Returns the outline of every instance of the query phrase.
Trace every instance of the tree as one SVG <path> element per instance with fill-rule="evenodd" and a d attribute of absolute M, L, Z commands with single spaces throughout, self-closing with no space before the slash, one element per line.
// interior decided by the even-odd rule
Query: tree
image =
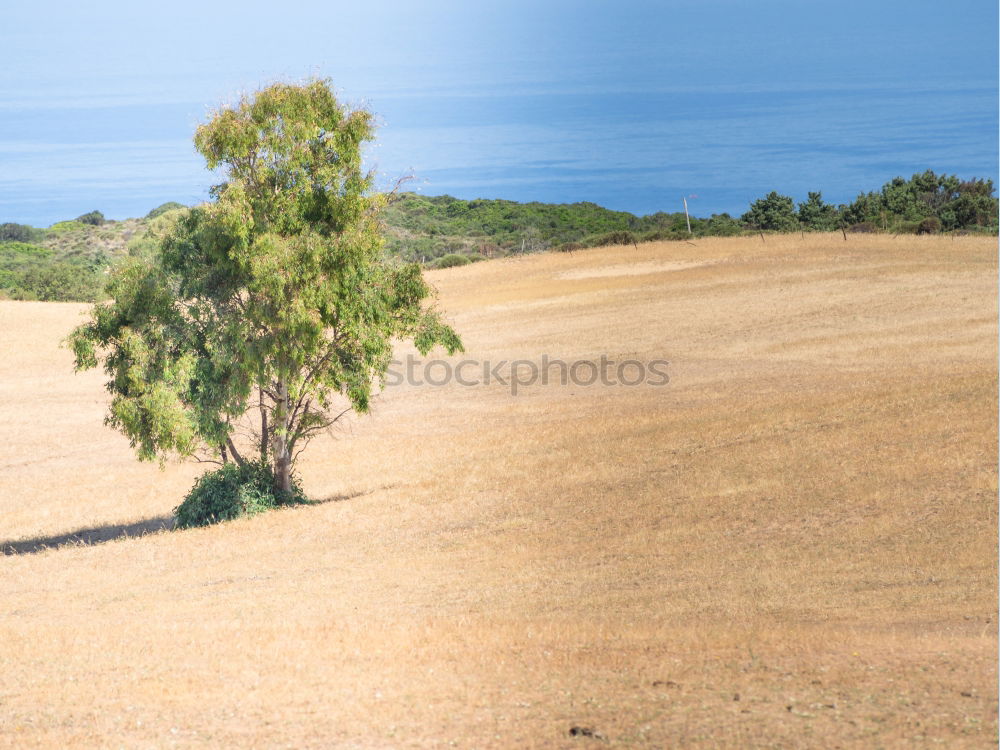
<path fill-rule="evenodd" d="M 878 225 L 882 229 L 909 224 L 917 228 L 926 219 L 938 219 L 941 229 L 950 230 L 995 226 L 998 204 L 993 194 L 994 189 L 991 180 L 974 179 L 962 182 L 957 176 L 939 175 L 930 170 L 915 174 L 908 180 L 901 177 L 894 178 L 884 185 L 879 193 L 861 194 L 844 212 L 845 220 L 851 224 L 866 222 Z M 925 226 L 937 226 L 933 221 Z"/>
<path fill-rule="evenodd" d="M 78 217 L 76 220 L 82 223 L 97 226 L 104 224 L 106 220 L 102 213 L 100 211 L 94 210 Z"/>
<path fill-rule="evenodd" d="M 845 208 L 843 214 L 845 222 L 850 225 L 854 225 L 870 223 L 874 225 L 881 220 L 885 212 L 881 195 L 873 192 L 859 194 L 855 200 Z"/>
<path fill-rule="evenodd" d="M 805 228 L 821 231 L 832 231 L 839 225 L 840 217 L 836 207 L 823 201 L 821 192 L 808 192 L 808 200 L 798 205 L 798 220 Z"/>
<path fill-rule="evenodd" d="M 998 222 L 998 209 L 997 198 L 993 196 L 994 188 L 991 180 L 974 179 L 961 182 L 956 192 L 958 196 L 941 209 L 939 216 L 945 228 L 950 229 L 960 228 L 995 227 Z"/>
<path fill-rule="evenodd" d="M 781 195 L 773 191 L 763 199 L 759 199 L 752 204 L 750 210 L 741 217 L 741 221 L 759 229 L 785 231 L 798 229 L 798 220 L 795 214 L 794 203 L 791 197 Z"/>
<path fill-rule="evenodd" d="M 388 197 L 372 191 L 373 177 L 362 170 L 362 145 L 373 139 L 373 116 L 365 110 L 350 110 L 338 102 L 326 79 L 300 85 L 275 84 L 222 110 L 196 131 L 194 140 L 209 169 L 224 168 L 226 180 L 212 189 L 213 202 L 161 217 L 157 255 L 131 257 L 109 282 L 110 303 L 95 305 L 91 319 L 70 336 L 78 370 L 104 363 L 113 397 L 107 422 L 128 436 L 140 459 L 195 455 L 224 464 L 232 460 L 244 468 L 256 458 L 271 468 L 278 497 L 291 494 L 294 462 L 310 440 L 349 410 L 367 411 L 374 383 L 385 379 L 395 339 L 412 339 L 423 354 L 439 344 L 450 353 L 462 350 L 459 337 L 426 302 L 431 295 L 418 266 L 385 261 L 379 214 Z"/>

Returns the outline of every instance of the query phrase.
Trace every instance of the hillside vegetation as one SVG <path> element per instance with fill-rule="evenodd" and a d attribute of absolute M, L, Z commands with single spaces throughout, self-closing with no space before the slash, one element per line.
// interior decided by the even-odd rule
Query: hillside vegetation
<path fill-rule="evenodd" d="M 130 243 L 140 240 L 147 231 L 153 212 L 145 218 L 106 222 L 98 211 L 84 216 L 91 221 L 72 220 L 59 222 L 46 229 L 12 223 L 0 224 L 0 299 L 56 301 L 93 301 L 101 298 L 109 266 L 129 253 Z"/>
<path fill-rule="evenodd" d="M 0 474 L 0 665 L 0 747 L 582 748 L 991 747 L 997 736 L 997 259 L 995 238 L 857 235 L 845 242 L 839 232 L 642 244 L 510 258 L 427 273 L 442 309 L 464 339 L 467 359 L 499 370 L 487 384 L 479 366 L 440 386 L 443 364 L 382 392 L 369 416 L 352 418 L 302 458 L 303 489 L 321 502 L 201 529 L 170 532 L 172 510 L 204 466 L 137 464 L 127 439 L 101 424 L 110 397 L 100 371 L 72 374 L 72 354 L 58 344 L 81 319 L 84 305 L 0 301 L 0 433 L 8 436 Z M 588 369 L 610 360 L 669 361 L 667 384 L 537 383 L 511 393 L 510 362 L 541 363 L 543 356 Z"/>
<path fill-rule="evenodd" d="M 489 258 L 555 249 L 566 251 L 606 245 L 626 246 L 649 241 L 685 241 L 705 237 L 730 237 L 752 232 L 839 231 L 857 233 L 932 234 L 943 233 L 998 233 L 998 203 L 992 181 L 975 178 L 965 180 L 927 170 L 908 179 L 896 177 L 877 191 L 860 193 L 854 202 L 837 206 L 825 202 L 820 192 L 809 192 L 807 199 L 797 205 L 792 197 L 773 192 L 754 202 L 739 219 L 724 213 L 705 218 L 685 216 L 684 212 L 660 212 L 640 217 L 587 202 L 571 204 L 520 203 L 506 200 L 464 200 L 448 196 L 427 196 L 401 192 L 384 212 L 388 254 L 435 268 L 451 267 Z M 42 229 L 11 223 L 0 225 L 0 295 L 15 299 L 89 301 L 101 296 L 108 266 L 129 253 L 155 252 L 155 244 L 145 239 L 153 219 L 185 207 L 172 201 L 154 209 L 144 218 L 108 222 L 98 211 Z M 10 243 L 26 243 L 52 251 L 46 254 Z"/>

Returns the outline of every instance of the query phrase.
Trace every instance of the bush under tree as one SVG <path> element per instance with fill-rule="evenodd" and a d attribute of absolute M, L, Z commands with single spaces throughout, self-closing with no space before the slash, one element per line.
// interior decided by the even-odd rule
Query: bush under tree
<path fill-rule="evenodd" d="M 228 463 L 220 469 L 206 473 L 199 478 L 184 500 L 174 511 L 178 528 L 185 528 L 208 525 L 244 516 L 250 516 L 285 505 L 301 504 L 307 502 L 299 484 L 293 479 L 291 493 L 281 494 L 275 492 L 273 470 L 269 464 L 257 461 L 242 464 Z"/>

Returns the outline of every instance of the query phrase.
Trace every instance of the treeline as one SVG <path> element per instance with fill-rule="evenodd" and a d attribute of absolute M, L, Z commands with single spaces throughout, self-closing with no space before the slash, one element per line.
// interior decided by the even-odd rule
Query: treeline
<path fill-rule="evenodd" d="M 994 194 L 993 181 L 986 179 L 961 180 L 957 176 L 939 175 L 929 170 L 906 180 L 900 176 L 888 182 L 877 192 L 860 193 L 853 203 L 836 206 L 824 202 L 820 192 L 809 192 L 807 199 L 796 207 L 792 198 L 774 192 L 754 202 L 740 220 L 749 228 L 776 231 L 830 231 L 842 228 L 847 231 L 928 234 L 940 232 L 957 232 L 997 233 L 998 217 L 998 201 Z"/>
<path fill-rule="evenodd" d="M 685 240 L 713 236 L 735 236 L 749 232 L 825 231 L 919 233 L 955 232 L 997 233 L 998 203 L 991 180 L 939 175 L 930 170 L 907 179 L 897 177 L 875 192 L 861 193 L 851 204 L 826 204 L 820 192 L 812 192 L 798 205 L 792 197 L 773 192 L 753 202 L 746 213 L 737 218 L 724 213 L 705 218 L 686 216 L 684 212 L 662 212 L 640 217 L 587 202 L 571 204 L 520 203 L 506 200 L 463 200 L 446 195 L 433 197 L 409 193 L 398 194 L 385 210 L 387 253 L 432 267 L 447 267 L 503 255 L 663 240 Z M 97 210 L 44 229 L 13 223 L 0 224 L 0 296 L 16 299 L 93 301 L 102 295 L 108 266 L 124 255 L 156 252 L 155 244 L 145 233 L 168 212 L 186 207 L 173 201 L 157 207 L 142 218 L 110 222 Z"/>
<path fill-rule="evenodd" d="M 388 207 L 385 214 L 388 233 L 387 247 L 390 253 L 411 261 L 430 262 L 448 255 L 473 253 L 488 257 L 518 252 L 536 252 L 551 249 L 564 249 L 665 239 L 689 238 L 684 213 L 661 213 L 640 217 L 627 212 L 610 210 L 589 202 L 571 204 L 521 203 L 505 200 L 464 200 L 448 196 L 424 196 L 412 193 L 401 193 Z M 691 218 L 693 232 L 723 235 L 739 234 L 742 229 L 738 222 L 726 213 L 706 219 Z"/>
<path fill-rule="evenodd" d="M 794 198 L 774 192 L 752 203 L 748 211 L 737 219 L 723 212 L 707 218 L 687 217 L 684 212 L 661 212 L 641 217 L 625 212 L 609 210 L 592 203 L 560 204 L 524 203 L 502 200 L 463 200 L 446 195 L 433 197 L 401 193 L 386 211 L 390 252 L 406 259 L 438 266 L 459 264 L 454 256 L 485 257 L 551 249 L 562 250 L 660 240 L 684 240 L 712 236 L 734 236 L 749 232 L 833 231 L 914 233 L 965 232 L 996 233 L 998 205 L 992 180 L 975 179 L 965 180 L 928 171 L 906 180 L 900 176 L 885 184 L 879 192 L 861 193 L 853 203 L 838 205 L 825 203 L 820 192 L 810 192 L 806 200 L 796 205 Z"/>

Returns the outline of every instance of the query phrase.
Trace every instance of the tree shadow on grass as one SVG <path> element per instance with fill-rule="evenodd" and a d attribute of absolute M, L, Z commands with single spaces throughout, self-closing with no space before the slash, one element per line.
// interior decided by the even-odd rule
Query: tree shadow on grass
<path fill-rule="evenodd" d="M 57 535 L 14 541 L 0 541 L 0 554 L 7 556 L 33 554 L 47 550 L 70 546 L 92 546 L 122 539 L 140 537 L 165 531 L 173 531 L 176 527 L 176 518 L 171 515 L 151 518 L 129 524 L 115 524 L 77 530 L 72 532 Z M 299 507 L 346 501 L 364 495 L 371 494 L 373 490 L 336 495 L 316 500 L 308 500 Z"/>
<path fill-rule="evenodd" d="M 129 524 L 115 524 L 78 530 L 63 534 L 16 541 L 0 541 L 0 553 L 6 556 L 32 554 L 51 549 L 67 546 L 91 546 L 121 539 L 138 537 L 175 529 L 175 520 L 172 515 L 151 518 Z"/>
<path fill-rule="evenodd" d="M 340 502 L 371 494 L 377 490 L 367 490 L 343 494 L 330 496 L 326 498 L 314 499 L 308 499 L 300 505 L 307 506 L 312 506 Z M 385 489 L 388 487 L 383 487 L 380 489 Z"/>

